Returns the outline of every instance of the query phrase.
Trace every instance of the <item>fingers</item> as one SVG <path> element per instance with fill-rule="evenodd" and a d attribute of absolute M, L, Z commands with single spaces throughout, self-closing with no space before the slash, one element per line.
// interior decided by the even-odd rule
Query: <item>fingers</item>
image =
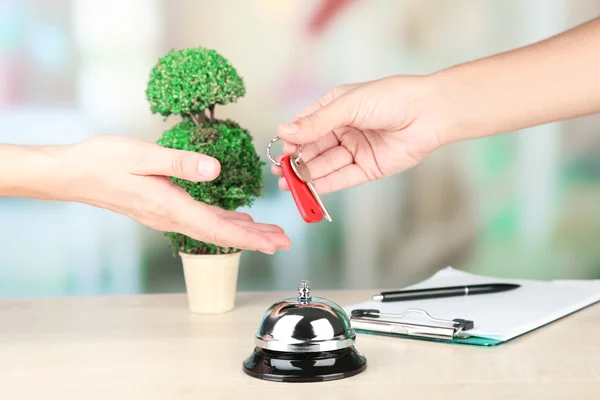
<path fill-rule="evenodd" d="M 356 89 L 366 83 L 359 83 L 350 85 L 345 85 L 333 90 L 298 113 L 290 124 L 283 124 L 278 127 L 278 134 L 284 141 L 283 154 L 291 155 L 297 153 L 297 145 L 303 145 L 302 158 L 307 163 L 317 190 L 322 193 L 334 191 L 353 186 L 369 179 L 359 166 L 352 167 L 353 157 L 351 153 L 340 145 L 341 136 L 347 131 L 352 129 L 339 129 L 350 126 L 356 120 L 360 97 L 353 95 Z M 282 176 L 281 167 L 271 166 L 271 172 L 277 176 Z M 281 190 L 289 190 L 287 183 L 282 177 L 278 183 Z M 334 179 L 344 178 L 339 182 L 331 182 L 330 176 L 336 173 Z M 279 163 L 282 157 L 280 154 L 276 159 Z M 326 192 L 319 191 L 319 186 L 323 187 Z M 351 175 L 345 178 L 345 174 Z"/>
<path fill-rule="evenodd" d="M 270 227 L 254 223 L 244 223 L 238 220 L 234 222 L 230 220 L 222 219 L 216 229 L 211 235 L 219 242 L 225 243 L 228 247 L 234 247 L 242 249 L 260 251 L 269 254 L 274 254 L 277 249 L 289 249 L 291 241 L 282 231 L 274 230 Z"/>
<path fill-rule="evenodd" d="M 332 173 L 352 164 L 355 161 L 352 155 L 345 147 L 339 146 L 335 146 L 318 155 L 313 159 L 307 162 L 307 166 L 310 171 L 312 180 L 315 181 L 320 178 L 332 174 Z M 280 190 L 290 190 L 285 179 L 281 178 L 278 183 Z M 282 173 L 279 167 L 272 166 L 271 171 L 278 176 L 282 176 Z"/>
<path fill-rule="evenodd" d="M 278 181 L 278 186 L 280 190 L 285 191 L 289 191 L 289 186 L 287 182 L 284 178 L 280 178 Z"/>
<path fill-rule="evenodd" d="M 227 210 L 211 205 L 202 202 L 203 207 L 207 208 L 215 214 L 220 216 L 224 218 L 233 219 L 244 220 L 254 222 L 253 218 L 248 214 L 240 212 Z M 167 180 L 171 191 L 179 193 L 179 199 L 184 199 L 185 203 L 184 204 L 180 203 L 179 206 L 184 207 L 188 207 L 192 206 L 196 203 L 194 199 L 182 188 L 178 186 L 173 184 Z"/>
<path fill-rule="evenodd" d="M 341 96 L 312 113 L 302 117 L 295 121 L 289 124 L 283 124 L 278 127 L 278 134 L 284 141 L 294 144 L 306 144 L 314 141 L 336 129 L 349 124 L 355 118 L 356 112 L 356 107 L 346 94 Z"/>
<path fill-rule="evenodd" d="M 319 155 L 328 150 L 339 145 L 340 143 L 336 134 L 330 133 L 307 145 L 303 147 L 302 155 L 302 159 L 306 162 L 308 162 L 319 156 Z M 284 146 L 284 154 L 294 154 L 294 152 L 286 152 L 286 148 Z M 295 148 L 295 145 L 289 144 L 291 147 Z"/>
<path fill-rule="evenodd" d="M 365 183 L 369 181 L 369 178 L 359 165 L 355 164 L 350 164 L 326 176 L 320 178 L 313 181 L 315 188 L 319 194 L 327 194 L 354 187 Z"/>
<path fill-rule="evenodd" d="M 136 160 L 133 161 L 132 173 L 140 175 L 152 175 L 169 176 L 196 182 L 211 181 L 217 178 L 220 172 L 221 167 L 219 162 L 215 158 L 202 154 L 189 151 L 170 149 L 157 145 L 151 144 L 140 149 L 140 153 Z"/>
<path fill-rule="evenodd" d="M 353 164 L 353 155 L 345 148 L 341 146 L 338 146 L 328 150 L 311 161 L 307 164 L 311 173 L 311 177 L 313 181 L 326 176 L 347 166 Z"/>
<path fill-rule="evenodd" d="M 245 250 L 258 251 L 273 255 L 277 249 L 289 249 L 291 242 L 282 229 L 272 225 L 255 223 L 242 216 L 244 214 L 222 210 L 218 211 L 213 207 L 196 201 L 189 196 L 183 194 L 172 199 L 172 207 L 178 215 L 173 219 L 180 222 L 177 225 L 177 231 L 202 242 L 214 244 L 223 247 L 232 247 Z"/>
<path fill-rule="evenodd" d="M 353 156 L 345 147 L 338 146 L 329 150 L 307 163 L 307 165 L 310 171 L 312 180 L 315 181 L 332 173 L 352 164 L 353 162 Z M 278 183 L 281 190 L 290 190 L 285 179 L 281 178 Z M 279 167 L 277 172 L 272 168 L 275 175 L 282 176 L 281 170 Z"/>
<path fill-rule="evenodd" d="M 283 153 L 286 154 L 290 155 L 298 153 L 298 146 L 295 144 L 284 142 Z M 304 154 L 304 149 L 303 151 L 303 156 Z"/>
<path fill-rule="evenodd" d="M 276 233 L 285 234 L 282 228 L 276 225 L 271 224 L 257 223 L 243 220 L 235 219 L 231 219 L 230 222 L 234 223 L 240 226 L 255 230 L 260 232 L 271 233 Z"/>
<path fill-rule="evenodd" d="M 286 236 L 282 228 L 275 225 L 267 224 L 255 223 L 246 221 L 238 220 L 230 220 L 235 224 L 267 235 L 271 241 L 273 241 L 277 247 L 277 249 L 287 250 L 291 247 L 291 243 L 290 239 Z"/>
<path fill-rule="evenodd" d="M 276 245 L 277 249 L 288 250 L 291 246 L 291 242 L 281 227 L 271 224 L 255 223 L 249 215 L 230 211 L 220 210 L 226 212 L 222 213 L 224 218 L 229 218 L 229 222 L 233 223 L 241 227 L 265 234 Z M 240 215 L 246 216 L 251 219 L 240 218 Z M 212 208 L 214 208 L 218 210 L 217 206 Z"/>
<path fill-rule="evenodd" d="M 360 185 L 369 181 L 369 179 L 365 172 L 356 164 L 350 164 L 325 176 L 312 180 L 316 190 L 320 195 L 324 195 Z M 284 191 L 288 191 L 289 187 L 284 178 L 280 178 L 278 182 L 279 188 Z"/>
<path fill-rule="evenodd" d="M 316 141 L 305 146 L 303 146 L 302 159 L 307 163 L 321 155 L 321 153 L 325 152 L 339 145 L 340 143 L 336 136 L 332 133 L 321 138 Z M 285 142 L 284 154 L 297 154 L 297 146 Z M 281 168 L 271 164 L 271 172 L 277 176 L 282 176 Z M 277 162 L 281 162 L 283 155 L 280 155 L 274 158 Z"/>
<path fill-rule="evenodd" d="M 195 218 L 182 222 L 177 230 L 185 235 L 200 241 L 223 247 L 231 247 L 238 248 L 243 250 L 258 251 L 268 254 L 274 254 L 278 247 L 275 241 L 270 238 L 270 234 L 238 225 L 231 220 L 225 219 L 211 213 L 206 213 L 200 221 Z M 273 234 L 278 242 L 282 242 L 281 235 Z"/>
<path fill-rule="evenodd" d="M 224 218 L 247 221 L 254 222 L 253 218 L 248 214 L 234 211 L 226 210 L 220 208 L 212 205 L 205 204 L 211 211 Z"/>
<path fill-rule="evenodd" d="M 282 176 L 282 174 L 281 167 L 279 167 L 273 164 L 271 164 L 271 171 L 274 175 L 278 176 Z M 285 156 L 282 154 L 275 157 L 275 161 L 279 163 L 281 162 L 281 159 Z"/>

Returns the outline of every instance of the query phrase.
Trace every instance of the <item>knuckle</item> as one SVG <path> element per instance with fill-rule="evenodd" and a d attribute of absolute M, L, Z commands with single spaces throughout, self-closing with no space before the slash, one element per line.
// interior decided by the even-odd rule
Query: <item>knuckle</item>
<path fill-rule="evenodd" d="M 201 236 L 202 240 L 208 243 L 215 244 L 220 244 L 222 243 L 220 235 L 218 233 L 214 232 L 204 231 Z"/>
<path fill-rule="evenodd" d="M 305 119 L 310 126 L 313 127 L 313 128 L 318 126 L 319 122 L 320 119 L 318 114 L 316 112 L 305 117 Z"/>
<path fill-rule="evenodd" d="M 164 218 L 169 219 L 170 213 L 169 209 L 168 209 L 164 203 L 164 202 L 157 201 L 154 201 L 146 203 L 146 211 L 151 214 L 160 217 Z"/>
<path fill-rule="evenodd" d="M 340 97 L 356 87 L 356 84 L 344 84 L 334 88 L 330 93 L 331 93 L 331 100 L 334 100 Z"/>
<path fill-rule="evenodd" d="M 175 176 L 180 176 L 184 175 L 184 166 L 184 162 L 185 158 L 183 154 L 175 154 L 172 159 L 172 162 L 171 167 L 172 171 Z"/>
<path fill-rule="evenodd" d="M 143 204 L 143 213 L 156 217 L 160 219 L 167 220 L 174 224 L 179 224 L 180 222 L 176 214 L 170 206 L 166 196 L 157 196 L 151 199 L 146 199 Z"/>
<path fill-rule="evenodd" d="M 125 160 L 137 171 L 143 171 L 148 164 L 151 159 L 145 146 L 132 146 L 128 144 L 116 146 L 113 143 L 112 148 L 118 148 L 116 156 L 121 157 Z"/>
<path fill-rule="evenodd" d="M 353 125 L 358 119 L 359 113 L 357 109 L 356 105 L 350 102 L 344 102 L 340 105 L 342 106 L 341 108 L 344 116 L 346 116 L 345 120 L 345 124 L 348 125 Z"/>
<path fill-rule="evenodd" d="M 346 86 L 344 85 L 336 87 L 333 89 L 332 89 L 329 95 L 330 102 L 331 101 L 333 101 L 347 91 Z"/>
<path fill-rule="evenodd" d="M 326 95 L 321 98 L 317 100 L 317 103 L 320 109 L 324 107 L 328 104 L 335 99 L 335 95 L 333 90 L 329 92 Z"/>
<path fill-rule="evenodd" d="M 245 213 L 241 213 L 242 218 L 246 219 L 247 221 L 254 222 L 254 218 L 249 214 Z"/>
<path fill-rule="evenodd" d="M 130 161 L 136 166 L 143 166 L 145 163 L 147 158 L 144 152 L 142 151 L 135 151 L 130 154 Z"/>

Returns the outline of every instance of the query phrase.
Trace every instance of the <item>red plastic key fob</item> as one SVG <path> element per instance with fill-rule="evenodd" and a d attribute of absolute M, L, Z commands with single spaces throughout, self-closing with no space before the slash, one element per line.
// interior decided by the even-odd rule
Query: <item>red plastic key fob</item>
<path fill-rule="evenodd" d="M 286 180 L 295 203 L 304 221 L 308 223 L 313 223 L 320 222 L 323 218 L 322 210 L 307 186 L 306 183 L 300 180 L 292 168 L 290 162 L 290 156 L 288 155 L 283 157 L 280 163 L 284 179 Z"/>

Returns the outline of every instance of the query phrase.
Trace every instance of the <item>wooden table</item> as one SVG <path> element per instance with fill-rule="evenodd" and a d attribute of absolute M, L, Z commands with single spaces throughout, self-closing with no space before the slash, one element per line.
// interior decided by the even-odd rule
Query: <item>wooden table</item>
<path fill-rule="evenodd" d="M 591 307 L 498 348 L 474 348 L 401 339 L 359 335 L 356 346 L 369 360 L 366 371 L 355 377 L 333 382 L 294 384 L 271 383 L 250 378 L 241 371 L 241 363 L 253 350 L 253 335 L 266 308 L 276 301 L 296 293 L 239 293 L 237 309 L 233 312 L 216 316 L 195 315 L 188 312 L 185 296 L 181 295 L 156 295 L 121 297 L 20 300 L 0 300 L 0 399 L 304 399 L 478 399 L 600 399 L 600 306 Z M 368 292 L 324 292 L 313 295 L 326 297 L 343 305 L 368 299 Z"/>

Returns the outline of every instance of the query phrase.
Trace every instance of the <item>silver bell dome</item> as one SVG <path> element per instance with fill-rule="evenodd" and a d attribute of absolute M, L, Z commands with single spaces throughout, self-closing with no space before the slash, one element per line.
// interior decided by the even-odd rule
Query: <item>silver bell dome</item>
<path fill-rule="evenodd" d="M 350 319 L 342 308 L 332 301 L 322 298 L 311 296 L 307 281 L 301 281 L 297 297 L 284 299 L 274 304 L 267 310 L 262 319 L 255 337 L 255 343 L 257 347 L 268 350 L 284 352 L 318 352 L 339 350 L 355 345 L 356 335 L 350 324 Z"/>

